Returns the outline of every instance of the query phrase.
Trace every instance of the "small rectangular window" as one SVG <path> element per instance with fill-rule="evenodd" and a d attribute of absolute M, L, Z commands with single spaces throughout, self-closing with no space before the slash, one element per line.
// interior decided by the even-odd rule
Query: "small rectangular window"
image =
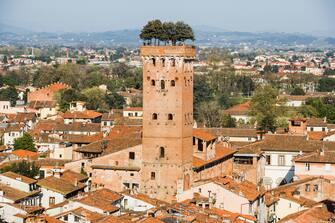
<path fill-rule="evenodd" d="M 305 187 L 305 191 L 308 192 L 310 191 L 310 184 L 306 184 Z"/>
<path fill-rule="evenodd" d="M 151 180 L 155 180 L 155 172 L 151 172 Z"/>
<path fill-rule="evenodd" d="M 271 156 L 270 155 L 266 155 L 266 165 L 271 165 Z"/>
<path fill-rule="evenodd" d="M 313 190 L 314 192 L 318 192 L 318 184 L 315 184 L 313 188 Z"/>
<path fill-rule="evenodd" d="M 49 197 L 49 206 L 55 204 L 55 197 Z"/>
<path fill-rule="evenodd" d="M 279 155 L 278 158 L 278 165 L 281 166 L 285 166 L 285 156 L 283 155 Z"/>
<path fill-rule="evenodd" d="M 305 163 L 305 169 L 306 171 L 310 171 L 310 163 Z"/>
<path fill-rule="evenodd" d="M 129 152 L 129 159 L 134 160 L 135 158 L 135 152 Z"/>

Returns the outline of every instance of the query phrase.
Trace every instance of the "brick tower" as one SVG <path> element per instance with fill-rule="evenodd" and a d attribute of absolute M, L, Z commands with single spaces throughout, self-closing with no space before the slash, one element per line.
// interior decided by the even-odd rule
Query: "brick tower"
<path fill-rule="evenodd" d="M 141 192 L 146 194 L 152 197 L 167 201 L 173 201 L 176 194 L 190 187 L 192 172 L 192 135 L 193 113 L 193 61 L 197 52 L 193 46 L 141 46 L 141 55 L 143 62 L 143 134 L 142 147 L 143 151 L 141 175 Z"/>

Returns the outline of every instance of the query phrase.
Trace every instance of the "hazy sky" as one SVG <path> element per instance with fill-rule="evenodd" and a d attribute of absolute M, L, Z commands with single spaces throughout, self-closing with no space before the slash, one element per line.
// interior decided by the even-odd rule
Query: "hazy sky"
<path fill-rule="evenodd" d="M 136 28 L 142 27 L 149 19 L 158 18 L 165 20 L 182 20 L 192 25 L 202 25 L 237 31 L 257 31 L 294 32 L 335 35 L 335 0 L 164 0 L 47 0 L 0 0 L 0 23 L 12 25 L 36 31 L 101 31 Z"/>

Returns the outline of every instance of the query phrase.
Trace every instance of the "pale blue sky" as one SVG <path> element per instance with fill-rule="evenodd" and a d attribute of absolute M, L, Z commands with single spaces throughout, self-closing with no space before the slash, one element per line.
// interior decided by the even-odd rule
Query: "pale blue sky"
<path fill-rule="evenodd" d="M 335 35 L 335 0 L 205 0 L 140 0 L 20 0 L 0 0 L 0 23 L 3 23 L 37 31 L 86 31 L 91 32 L 124 29 L 129 29 L 142 27 L 148 19 L 159 18 L 163 20 L 182 20 L 192 25 L 203 25 L 238 31 L 250 31 L 257 32 L 261 31 L 294 32 Z"/>

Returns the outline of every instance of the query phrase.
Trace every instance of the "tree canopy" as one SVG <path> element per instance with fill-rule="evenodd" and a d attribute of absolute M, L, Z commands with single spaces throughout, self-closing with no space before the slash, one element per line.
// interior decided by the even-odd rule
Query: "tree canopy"
<path fill-rule="evenodd" d="M 143 40 L 145 45 L 159 45 L 161 41 L 166 44 L 170 44 L 175 45 L 179 42 L 179 43 L 183 43 L 188 40 L 194 41 L 195 39 L 193 29 L 187 24 L 181 21 L 175 23 L 171 22 L 162 22 L 157 19 L 148 22 L 142 29 L 139 37 Z"/>
<path fill-rule="evenodd" d="M 20 149 L 27 150 L 35 152 L 36 150 L 33 139 L 28 133 L 24 133 L 23 136 L 16 139 L 15 138 L 14 144 L 14 148 L 15 150 Z"/>
<path fill-rule="evenodd" d="M 12 164 L 1 169 L 0 172 L 2 173 L 6 172 L 11 171 L 15 173 L 20 174 L 27 177 L 32 178 L 34 178 L 38 176 L 40 167 L 33 162 L 31 163 L 24 160 L 23 161 L 16 163 L 12 163 Z"/>
<path fill-rule="evenodd" d="M 255 117 L 258 127 L 258 129 L 265 132 L 269 131 L 273 132 L 276 130 L 278 117 L 283 114 L 283 101 L 277 98 L 279 93 L 278 90 L 269 85 L 258 88 L 252 98 L 251 103 L 250 111 L 251 115 Z"/>

